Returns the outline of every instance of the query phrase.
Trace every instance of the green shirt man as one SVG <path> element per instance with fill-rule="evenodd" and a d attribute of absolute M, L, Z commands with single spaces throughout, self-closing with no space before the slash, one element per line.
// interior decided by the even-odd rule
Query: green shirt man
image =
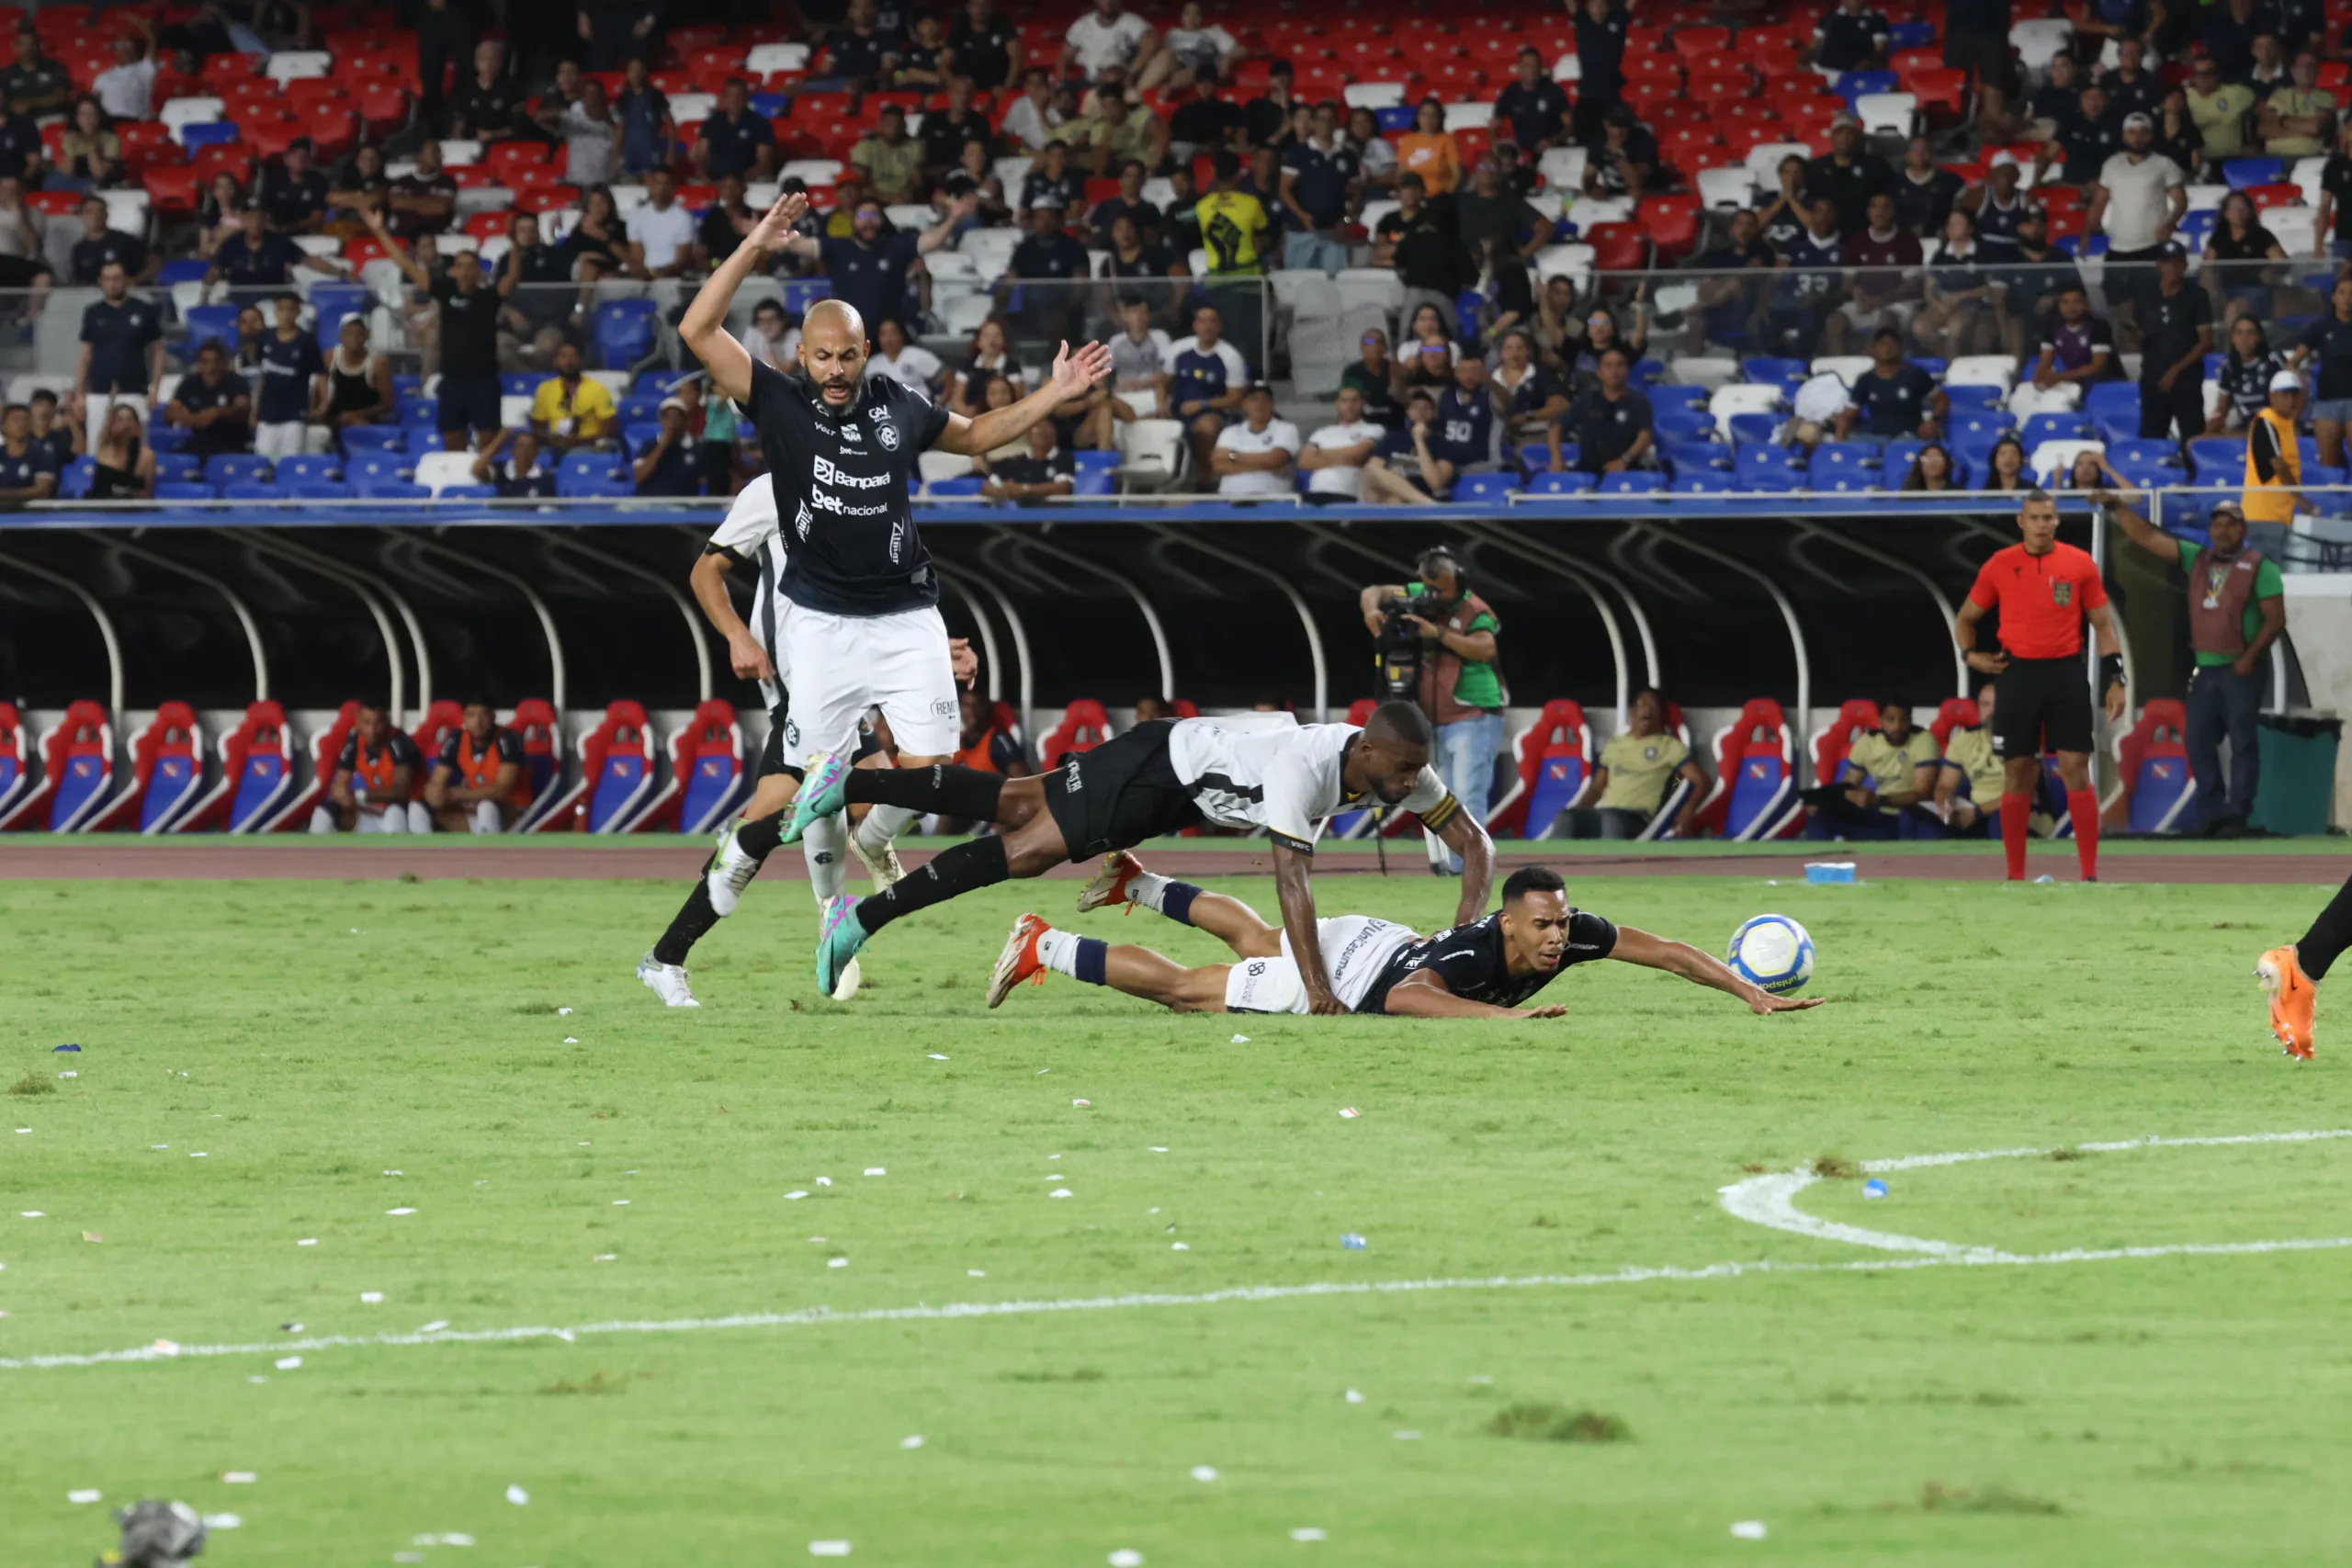
<path fill-rule="evenodd" d="M 2249 647 L 2255 643 L 2263 626 L 2260 602 L 2283 596 L 2283 579 L 2278 564 L 2266 557 L 2256 564 L 2254 590 L 2247 599 L 2243 615 L 2243 637 Z M 2182 570 L 2192 572 L 2201 547 L 2188 539 L 2174 539 Z M 2233 665 L 2234 655 L 2221 652 L 2197 651 L 2194 661 L 2200 667 Z M 2192 581 L 2191 592 L 2198 592 L 2199 587 Z"/>

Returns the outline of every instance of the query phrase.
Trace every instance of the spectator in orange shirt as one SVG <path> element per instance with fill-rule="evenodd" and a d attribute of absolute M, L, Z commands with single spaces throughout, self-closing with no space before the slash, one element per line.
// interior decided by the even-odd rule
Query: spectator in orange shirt
<path fill-rule="evenodd" d="M 1459 184 L 1462 172 L 1461 153 L 1455 140 L 1444 128 L 1444 106 L 1440 99 L 1433 96 L 1423 98 L 1419 107 L 1415 130 L 1399 137 L 1396 148 L 1400 173 L 1416 173 L 1421 177 L 1426 194 L 1432 197 L 1452 193 Z"/>
<path fill-rule="evenodd" d="M 494 708 L 486 702 L 468 703 L 460 727 L 446 739 L 424 789 L 424 802 L 442 831 L 492 833 L 510 829 L 531 802 L 532 790 L 525 773 L 523 742 L 516 731 L 496 724 Z"/>

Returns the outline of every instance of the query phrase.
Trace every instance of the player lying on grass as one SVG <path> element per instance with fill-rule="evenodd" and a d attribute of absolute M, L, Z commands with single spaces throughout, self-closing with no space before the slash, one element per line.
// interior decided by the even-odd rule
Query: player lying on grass
<path fill-rule="evenodd" d="M 1317 920 L 1326 983 L 1349 1012 L 1447 1018 L 1547 1018 L 1566 1015 L 1566 1005 L 1521 1006 L 1572 964 L 1611 958 L 1682 976 L 1742 999 L 1757 1014 L 1810 1009 L 1823 999 L 1772 997 L 1700 949 L 1612 922 L 1569 905 L 1562 877 L 1547 868 L 1527 866 L 1505 880 L 1499 910 L 1427 938 L 1403 926 L 1367 916 L 1343 916 Z M 1130 853 L 1107 856 L 1103 871 L 1080 893 L 1080 909 L 1139 905 L 1217 937 L 1240 962 L 1188 968 L 1144 946 L 1112 944 L 1053 928 L 1034 913 L 1020 917 L 996 964 L 987 998 L 993 1009 L 1024 978 L 1039 984 L 1049 970 L 1183 1011 L 1306 1013 L 1307 988 L 1286 936 L 1238 900 L 1150 873 Z"/>
<path fill-rule="evenodd" d="M 1428 719 L 1411 702 L 1392 701 L 1376 707 L 1362 728 L 1345 724 L 1302 726 L 1280 713 L 1142 723 L 1041 775 L 1017 779 L 955 765 L 858 773 L 842 752 L 813 761 L 784 842 L 857 801 L 992 822 L 1003 831 L 944 850 L 922 870 L 870 898 L 839 897 L 827 910 L 818 949 L 819 985 L 828 992 L 870 935 L 901 916 L 1008 878 L 1037 876 L 1064 861 L 1085 860 L 1204 823 L 1269 835 L 1284 933 L 1300 960 L 1307 1010 L 1332 1015 L 1349 1010 L 1326 982 L 1310 877 L 1314 847 L 1329 818 L 1341 809 L 1384 804 L 1413 814 L 1464 860 L 1457 925 L 1472 923 L 1485 910 L 1492 867 L 1492 843 L 1429 764 L 1434 736 Z"/>

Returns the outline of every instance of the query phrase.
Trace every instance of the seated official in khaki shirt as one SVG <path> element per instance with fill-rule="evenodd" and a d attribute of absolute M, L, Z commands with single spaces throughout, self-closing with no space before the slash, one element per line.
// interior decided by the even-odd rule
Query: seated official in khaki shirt
<path fill-rule="evenodd" d="M 1603 745 L 1594 774 L 1555 821 L 1555 837 L 1628 840 L 1637 837 L 1657 815 L 1677 778 L 1691 784 L 1678 809 L 1674 832 L 1689 838 L 1705 780 L 1684 742 L 1665 728 L 1666 705 L 1657 693 L 1646 690 L 1637 694 L 1630 708 L 1628 728 Z"/>
<path fill-rule="evenodd" d="M 1931 732 L 1914 728 L 1908 705 L 1889 701 L 1881 706 L 1881 728 L 1859 737 L 1850 747 L 1837 785 L 1805 794 L 1815 809 L 1806 835 L 1814 839 L 1883 840 L 1942 837 L 1942 821 L 1920 804 L 1932 796 L 1941 756 Z"/>
<path fill-rule="evenodd" d="M 1949 735 L 1933 795 L 1935 808 L 1945 819 L 1948 831 L 1955 835 L 1998 837 L 1998 807 L 2005 789 L 2005 771 L 1991 741 L 1996 687 L 1988 682 L 1977 696 L 1980 727 L 1954 728 Z"/>

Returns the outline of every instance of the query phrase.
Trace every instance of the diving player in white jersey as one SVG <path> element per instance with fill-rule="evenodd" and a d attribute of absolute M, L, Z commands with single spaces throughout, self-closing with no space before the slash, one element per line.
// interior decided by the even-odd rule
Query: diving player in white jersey
<path fill-rule="evenodd" d="M 770 478 L 761 474 L 741 491 L 690 575 L 690 585 L 707 617 L 728 644 L 729 666 L 739 678 L 758 680 L 770 717 L 770 731 L 758 762 L 755 788 L 740 817 L 753 827 L 790 807 L 803 773 L 785 747 L 789 673 L 775 659 L 775 583 L 786 558 Z M 749 835 L 753 851 L 740 849 L 724 863 L 715 854 L 666 931 L 638 965 L 638 975 L 669 1007 L 699 1007 L 684 964 L 694 944 L 737 905 L 741 894 L 773 847 L 773 832 Z M 802 841 L 810 884 L 820 911 L 842 890 L 843 841 L 856 845 L 839 819 L 831 819 Z M 751 622 L 739 616 L 723 579 L 731 569 L 746 564 L 757 573 Z M 952 680 L 968 685 L 978 665 L 965 638 L 949 640 Z M 878 888 L 902 875 L 895 852 L 884 844 L 879 858 L 865 861 Z M 888 760 L 867 728 L 855 752 L 860 766 L 884 766 Z M 855 993 L 861 978 L 853 967 L 844 970 L 832 995 L 843 1001 Z M 721 841 L 740 843 L 731 827 Z"/>
<path fill-rule="evenodd" d="M 909 479 L 925 448 L 975 456 L 1020 439 L 1060 404 L 1083 396 L 1109 371 L 1110 352 L 1097 343 L 1059 354 L 1045 384 L 1026 399 L 973 420 L 951 412 L 892 377 L 865 378 L 868 325 L 846 302 L 823 299 L 808 310 L 797 352 L 804 378 L 788 377 L 752 357 L 724 326 L 730 301 L 743 280 L 786 245 L 808 205 L 805 193 L 786 193 L 702 288 L 680 321 L 681 338 L 706 367 L 718 393 L 745 404 L 758 431 L 786 548 L 774 591 L 777 619 L 770 647 L 788 673 L 789 698 L 783 731 L 786 756 L 845 753 L 867 708 L 878 705 L 899 748 L 899 766 L 916 769 L 944 761 L 956 751 L 959 715 L 944 625 L 936 608 L 939 584 L 909 505 Z M 779 825 L 754 819 L 723 840 L 710 874 L 714 886 L 741 884 Z M 918 813 L 885 804 L 858 827 L 860 854 L 871 864 L 884 864 L 889 842 Z"/>
<path fill-rule="evenodd" d="M 1733 995 L 1758 1014 L 1807 1010 L 1824 998 L 1775 998 L 1698 948 L 1623 926 L 1569 905 L 1562 877 L 1546 867 L 1524 867 L 1505 879 L 1499 910 L 1425 939 L 1406 927 L 1369 917 L 1341 916 L 1318 921 L 1327 983 L 1351 1013 L 1446 1018 L 1555 1018 L 1569 1013 L 1566 1005 L 1521 1006 L 1568 966 L 1608 958 L 1663 970 Z M 1304 977 L 1284 934 L 1238 900 L 1150 873 L 1132 854 L 1114 853 L 1079 897 L 1080 909 L 1139 905 L 1213 934 L 1234 951 L 1238 963 L 1187 968 L 1143 946 L 1114 945 L 1052 928 L 1033 913 L 1018 920 L 992 975 L 987 1004 L 996 1008 L 1023 978 L 1040 984 L 1050 971 L 1184 1011 L 1306 1013 Z"/>
<path fill-rule="evenodd" d="M 1299 963 L 1308 1011 L 1332 1015 L 1349 1010 L 1326 976 L 1310 879 L 1314 846 L 1329 817 L 1344 808 L 1374 802 L 1408 811 L 1464 859 L 1456 925 L 1468 925 L 1483 913 L 1492 870 L 1493 848 L 1482 826 L 1464 812 L 1428 762 L 1434 738 L 1427 717 L 1410 702 L 1392 701 L 1376 707 L 1365 726 L 1299 726 L 1285 714 L 1143 723 L 1045 774 L 1015 780 L 964 767 L 855 773 L 846 750 L 813 761 L 785 841 L 853 802 L 882 803 L 996 823 L 1002 833 L 958 844 L 934 857 L 922 872 L 865 900 L 844 897 L 828 910 L 819 949 L 819 983 L 829 989 L 872 933 L 900 916 L 1010 877 L 1034 877 L 1063 861 L 1087 860 L 1203 822 L 1269 834 L 1285 936 Z"/>

